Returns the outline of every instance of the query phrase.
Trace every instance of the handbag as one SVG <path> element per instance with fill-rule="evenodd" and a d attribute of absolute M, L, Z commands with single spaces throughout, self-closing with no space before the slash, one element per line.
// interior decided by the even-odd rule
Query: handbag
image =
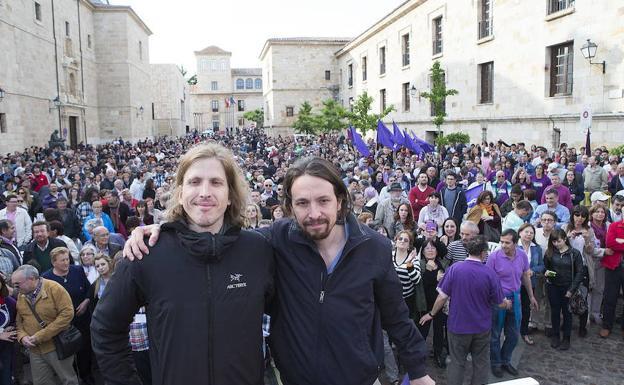
<path fill-rule="evenodd" d="M 75 326 L 71 325 L 68 329 L 62 331 L 57 335 L 53 339 L 58 360 L 62 360 L 67 359 L 73 355 L 82 347 L 83 341 L 81 333 Z M 42 320 L 36 311 L 34 306 L 28 299 L 26 301 L 39 324 L 42 329 L 47 326 L 46 322 Z"/>
<path fill-rule="evenodd" d="M 568 309 L 571 314 L 578 315 L 585 314 L 588 310 L 588 305 L 587 301 L 588 291 L 587 287 L 582 283 L 581 283 L 578 288 L 571 296 L 568 302 Z M 575 275 L 574 270 L 574 259 L 571 255 L 572 278 L 573 280 Z"/>

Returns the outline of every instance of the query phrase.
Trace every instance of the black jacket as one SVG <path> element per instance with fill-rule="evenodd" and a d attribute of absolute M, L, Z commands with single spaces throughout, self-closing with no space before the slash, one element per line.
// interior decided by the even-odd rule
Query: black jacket
<path fill-rule="evenodd" d="M 545 269 L 557 272 L 556 277 L 547 278 L 547 282 L 556 286 L 566 286 L 568 291 L 573 292 L 578 288 L 584 277 L 585 271 L 581 254 L 578 250 L 570 246 L 569 249 L 562 255 L 559 251 L 555 251 L 551 257 L 547 255 L 544 259 Z"/>
<path fill-rule="evenodd" d="M 449 211 L 449 216 L 455 219 L 456 223 L 463 223 L 463 217 L 467 211 L 467 201 L 464 190 L 459 186 L 456 188 L 457 192 L 455 196 L 455 201 L 452 207 L 453 207 L 452 211 Z M 446 186 L 441 189 L 440 193 L 441 197 L 440 205 L 446 206 L 444 200 L 444 195 L 447 188 Z"/>
<path fill-rule="evenodd" d="M 263 385 L 262 325 L 265 303 L 272 294 L 274 269 L 273 251 L 261 234 L 233 228 L 218 236 L 194 233 L 178 222 L 163 225 L 159 243 L 151 249 L 150 255 L 138 262 L 122 261 L 109 282 L 95 310 L 91 326 L 92 346 L 102 373 L 107 384 L 141 384 L 135 368 L 128 341 L 128 326 L 141 306 L 146 306 L 153 385 L 229 385 Z"/>
<path fill-rule="evenodd" d="M 616 194 L 619 191 L 623 190 L 624 188 L 620 180 L 619 175 L 615 175 L 610 181 L 608 186 L 608 190 L 612 196 Z"/>
<path fill-rule="evenodd" d="M 313 241 L 306 238 L 294 220 L 277 221 L 271 228 L 260 230 L 269 237 L 276 253 L 276 298 L 272 315 L 270 345 L 284 385 L 364 385 L 373 384 L 382 366 L 384 354 L 382 335 L 382 328 L 387 331 L 391 339 L 397 346 L 401 362 L 413 379 L 425 376 L 426 344 L 411 319 L 402 296 L 402 287 L 392 264 L 390 241 L 366 226 L 359 224 L 353 215 L 349 215 L 347 221 L 349 234 L 342 256 L 332 274 L 328 276 L 326 266 Z"/>

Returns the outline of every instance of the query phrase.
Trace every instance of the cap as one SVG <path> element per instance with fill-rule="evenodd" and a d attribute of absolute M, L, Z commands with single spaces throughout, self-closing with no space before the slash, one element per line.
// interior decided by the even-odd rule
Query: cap
<path fill-rule="evenodd" d="M 390 187 L 389 191 L 401 191 L 403 190 L 400 184 L 400 183 L 395 182 L 391 184 Z"/>
<path fill-rule="evenodd" d="M 597 191 L 593 193 L 592 192 L 590 199 L 592 203 L 598 201 L 605 201 L 609 199 L 611 197 L 610 196 L 601 191 Z"/>

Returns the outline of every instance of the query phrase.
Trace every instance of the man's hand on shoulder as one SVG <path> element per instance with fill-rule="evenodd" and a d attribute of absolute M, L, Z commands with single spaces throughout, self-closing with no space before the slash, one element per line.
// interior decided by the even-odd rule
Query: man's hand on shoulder
<path fill-rule="evenodd" d="M 149 250 L 144 241 L 144 236 L 150 236 L 148 243 L 150 247 L 155 245 L 158 239 L 160 232 L 160 225 L 156 224 L 146 226 L 138 227 L 133 230 L 124 247 L 123 256 L 131 261 L 135 259 L 141 260 L 144 255 L 149 255 Z"/>

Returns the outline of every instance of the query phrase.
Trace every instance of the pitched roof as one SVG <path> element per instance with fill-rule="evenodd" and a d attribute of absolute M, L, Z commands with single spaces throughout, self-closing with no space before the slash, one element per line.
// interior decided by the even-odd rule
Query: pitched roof
<path fill-rule="evenodd" d="M 231 52 L 226 51 L 218 47 L 213 45 L 214 46 L 209 46 L 199 51 L 195 51 L 195 55 L 231 55 Z"/>

